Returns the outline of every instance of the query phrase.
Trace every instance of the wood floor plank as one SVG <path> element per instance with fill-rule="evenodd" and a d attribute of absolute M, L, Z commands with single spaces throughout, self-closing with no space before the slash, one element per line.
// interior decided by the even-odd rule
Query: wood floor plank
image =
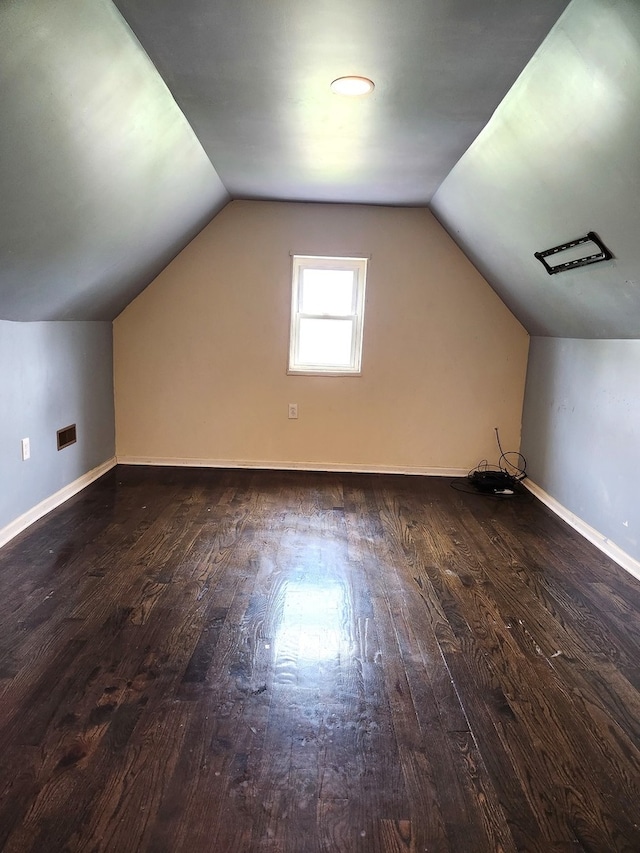
<path fill-rule="evenodd" d="M 498 502 L 453 490 L 447 479 L 353 474 L 117 467 L 0 550 L 0 846 L 1 850 L 236 853 L 633 853 L 640 850 L 640 585 L 529 496 Z"/>

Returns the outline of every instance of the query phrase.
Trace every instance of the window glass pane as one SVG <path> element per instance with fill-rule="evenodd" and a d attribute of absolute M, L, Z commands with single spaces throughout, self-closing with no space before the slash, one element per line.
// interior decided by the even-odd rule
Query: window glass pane
<path fill-rule="evenodd" d="M 298 363 L 304 365 L 349 366 L 351 362 L 353 324 L 351 320 L 316 319 L 300 318 L 298 349 Z"/>
<path fill-rule="evenodd" d="M 334 270 L 305 268 L 302 272 L 301 302 L 300 309 L 302 313 L 315 314 L 348 315 L 353 313 L 354 270 Z"/>

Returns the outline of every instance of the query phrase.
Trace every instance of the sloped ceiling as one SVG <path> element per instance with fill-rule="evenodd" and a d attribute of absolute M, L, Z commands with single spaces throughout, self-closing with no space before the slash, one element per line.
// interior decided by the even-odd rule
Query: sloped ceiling
<path fill-rule="evenodd" d="M 188 242 L 226 202 L 228 195 L 205 152 L 158 73 L 110 0 L 32 0 L 0 3 L 0 318 L 9 320 L 112 319 Z"/>
<path fill-rule="evenodd" d="M 231 197 L 423 205 L 476 136 L 564 8 L 567 0 L 350 0 L 269 0 L 117 0 L 135 35 L 110 0 L 8 0 L 0 5 L 0 319 L 112 319 Z M 377 82 L 374 95 L 356 102 L 330 94 L 329 81 L 348 72 L 369 75 Z"/>
<path fill-rule="evenodd" d="M 640 4 L 635 0 L 574 0 L 485 128 L 439 188 L 432 202 L 432 210 L 531 334 L 571 338 L 640 338 Z M 548 276 L 533 254 L 584 235 L 595 230 L 614 255 L 614 260 Z"/>
<path fill-rule="evenodd" d="M 566 0 L 352 0 L 180 0 L 114 0 L 159 69 L 233 198 L 425 205 L 448 172 L 477 135 L 565 7 Z M 369 98 L 345 99 L 330 93 L 330 81 L 344 74 L 366 75 L 375 81 L 376 90 Z"/>

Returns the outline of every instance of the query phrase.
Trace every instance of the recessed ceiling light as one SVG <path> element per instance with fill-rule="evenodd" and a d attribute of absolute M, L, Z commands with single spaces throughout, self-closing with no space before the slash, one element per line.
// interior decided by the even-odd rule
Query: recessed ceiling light
<path fill-rule="evenodd" d="M 346 76 L 335 79 L 331 84 L 331 89 L 334 93 L 349 96 L 357 96 L 369 94 L 373 91 L 375 87 L 373 82 L 368 78 L 357 76 Z"/>

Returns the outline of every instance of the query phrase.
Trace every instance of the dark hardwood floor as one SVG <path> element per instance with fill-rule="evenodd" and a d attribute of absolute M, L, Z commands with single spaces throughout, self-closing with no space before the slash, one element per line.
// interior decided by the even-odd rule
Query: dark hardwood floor
<path fill-rule="evenodd" d="M 0 847 L 7 851 L 214 851 L 218 853 L 402 853 L 406 851 L 464 853 L 640 851 L 640 585 L 527 495 L 500 501 L 453 491 L 448 480 L 385 476 L 119 467 L 0 550 Z"/>

